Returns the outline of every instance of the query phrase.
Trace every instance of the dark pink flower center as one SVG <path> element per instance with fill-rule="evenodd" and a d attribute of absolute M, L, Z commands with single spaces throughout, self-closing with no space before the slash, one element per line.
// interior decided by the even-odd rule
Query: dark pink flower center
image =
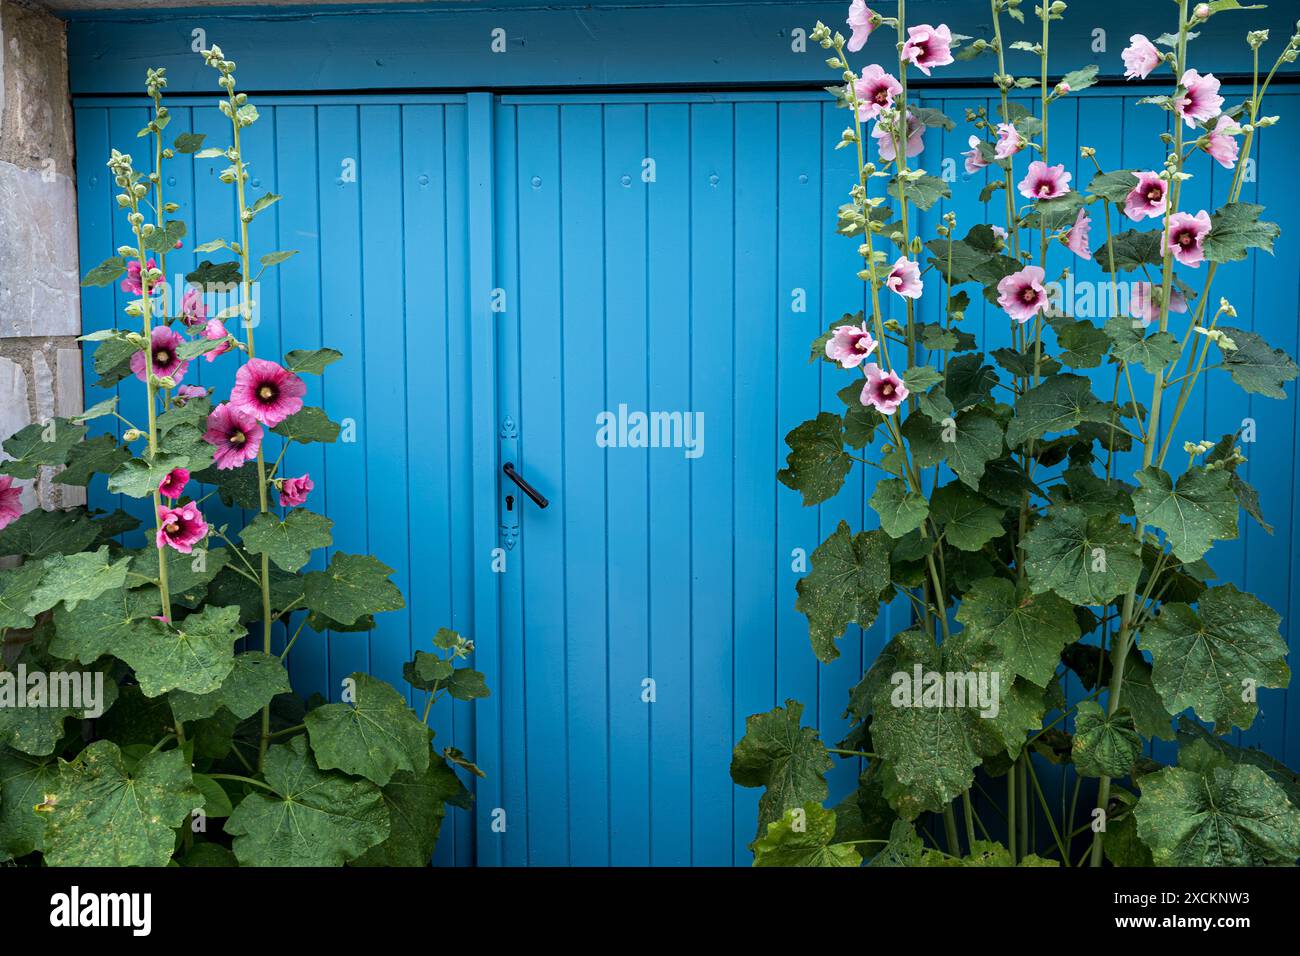
<path fill-rule="evenodd" d="M 1160 202 L 1163 197 L 1163 188 L 1159 186 L 1154 186 L 1146 194 L 1149 202 L 1154 203 Z"/>
<path fill-rule="evenodd" d="M 874 102 L 880 105 L 887 105 L 889 101 L 889 92 L 887 88 L 882 86 L 878 88 L 873 97 Z"/>
<path fill-rule="evenodd" d="M 893 384 L 887 381 L 881 383 L 880 388 L 880 394 L 886 398 L 892 397 L 895 390 Z"/>
<path fill-rule="evenodd" d="M 1187 248 L 1193 245 L 1195 241 L 1195 235 L 1187 230 L 1178 234 L 1175 241 L 1183 248 Z"/>
<path fill-rule="evenodd" d="M 1021 298 L 1024 303 L 1029 304 L 1036 302 L 1037 298 L 1037 292 L 1031 287 L 1026 287 L 1021 293 Z"/>
<path fill-rule="evenodd" d="M 260 399 L 265 402 L 271 402 L 276 396 L 277 392 L 274 386 L 266 382 L 258 388 L 257 394 Z"/>
<path fill-rule="evenodd" d="M 244 443 L 246 439 L 246 437 L 244 433 L 240 431 L 236 431 L 231 434 L 228 439 L 229 443 L 233 445 L 240 445 Z"/>
<path fill-rule="evenodd" d="M 155 352 L 155 364 L 161 366 L 165 366 L 171 362 L 171 353 L 165 349 L 160 349 Z"/>

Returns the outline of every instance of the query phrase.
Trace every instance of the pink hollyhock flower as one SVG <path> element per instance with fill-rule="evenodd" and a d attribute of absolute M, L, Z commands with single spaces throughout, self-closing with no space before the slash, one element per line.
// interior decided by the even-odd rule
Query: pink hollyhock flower
<path fill-rule="evenodd" d="M 152 372 L 155 378 L 169 377 L 175 382 L 179 382 L 188 369 L 189 362 L 179 358 L 177 351 L 184 342 L 183 336 L 166 326 L 158 326 L 151 331 Z M 131 355 L 130 367 L 140 381 L 147 381 L 145 370 L 145 353 L 141 351 Z"/>
<path fill-rule="evenodd" d="M 1072 177 L 1065 169 L 1064 164 L 1048 166 L 1042 161 L 1031 161 L 1026 177 L 1018 185 L 1019 192 L 1026 198 L 1040 200 L 1056 198 L 1065 195 L 1069 189 L 1069 183 Z"/>
<path fill-rule="evenodd" d="M 1194 69 L 1185 71 L 1179 83 L 1185 92 L 1174 104 L 1175 112 L 1183 118 L 1186 125 L 1193 128 L 1198 121 L 1206 122 L 1219 114 L 1224 98 L 1218 94 L 1221 82 L 1212 74 L 1201 75 Z"/>
<path fill-rule="evenodd" d="M 221 403 L 209 414 L 203 439 L 215 447 L 214 461 L 218 470 L 227 470 L 239 467 L 245 462 L 253 459 L 257 456 L 263 432 L 261 426 L 252 415 L 228 403 Z"/>
<path fill-rule="evenodd" d="M 1148 217 L 1156 218 L 1165 214 L 1166 209 L 1168 185 L 1155 171 L 1145 171 L 1137 174 L 1138 182 L 1125 199 L 1124 210 L 1127 217 L 1136 222 Z"/>
<path fill-rule="evenodd" d="M 828 358 L 839 362 L 843 368 L 856 367 L 876 349 L 877 342 L 868 330 L 864 321 L 861 327 L 849 325 L 837 327 L 825 346 L 825 353 Z"/>
<path fill-rule="evenodd" d="M 995 158 L 1000 159 L 1006 159 L 1016 154 L 1023 148 L 1025 144 L 1019 133 L 1011 123 L 999 123 L 998 128 L 998 139 L 995 149 Z"/>
<path fill-rule="evenodd" d="M 975 135 L 970 135 L 968 142 L 970 149 L 962 154 L 965 158 L 965 170 L 968 174 L 972 174 L 989 165 L 988 161 L 984 159 L 981 150 L 981 139 Z"/>
<path fill-rule="evenodd" d="M 221 320 L 213 318 L 207 321 L 201 334 L 202 338 L 210 340 L 229 339 L 229 333 Z M 231 350 L 231 343 L 227 341 L 211 351 L 205 353 L 205 357 L 208 362 L 212 362 L 217 357 Z"/>
<path fill-rule="evenodd" d="M 904 257 L 900 257 L 894 263 L 885 281 L 886 287 L 903 297 L 915 299 L 921 296 L 923 287 L 918 264 Z"/>
<path fill-rule="evenodd" d="M 857 52 L 862 49 L 874 28 L 873 21 L 873 13 L 862 0 L 852 0 L 849 10 L 847 24 L 853 30 L 846 46 L 849 52 Z"/>
<path fill-rule="evenodd" d="M 156 536 L 157 547 L 168 546 L 183 554 L 191 554 L 194 545 L 203 539 L 208 533 L 208 526 L 196 505 L 191 502 L 175 508 L 159 508 L 159 526 Z"/>
<path fill-rule="evenodd" d="M 1204 260 L 1203 241 L 1211 228 L 1211 220 L 1206 210 L 1201 210 L 1194 216 L 1187 213 L 1176 213 L 1169 217 L 1167 234 L 1162 240 L 1162 254 L 1172 248 L 1173 258 L 1180 263 L 1195 269 Z"/>
<path fill-rule="evenodd" d="M 990 224 L 990 227 L 995 236 L 1004 243 L 1008 237 L 1007 230 L 1003 227 L 994 224 Z"/>
<path fill-rule="evenodd" d="M 1048 296 L 1043 284 L 1045 273 L 1043 268 L 1031 265 L 1003 278 L 998 285 L 998 303 L 1010 317 L 1022 323 L 1027 322 L 1048 305 Z"/>
<path fill-rule="evenodd" d="M 1145 79 L 1159 64 L 1161 60 L 1161 55 L 1158 50 L 1144 34 L 1135 34 L 1130 37 L 1130 46 L 1124 49 L 1121 54 L 1122 59 L 1126 68 L 1125 79 Z"/>
<path fill-rule="evenodd" d="M 895 96 L 902 92 L 902 87 L 898 80 L 876 63 L 866 67 L 859 78 L 855 82 L 855 93 L 858 100 L 858 116 L 860 120 L 875 119 L 885 109 L 891 106 Z"/>
<path fill-rule="evenodd" d="M 932 67 L 947 65 L 954 62 L 950 49 L 952 37 L 948 27 L 943 24 L 936 27 L 926 24 L 908 28 L 908 40 L 904 43 L 900 56 L 902 60 L 910 61 L 929 77 Z"/>
<path fill-rule="evenodd" d="M 229 399 L 232 406 L 246 412 L 264 424 L 273 427 L 303 407 L 301 396 L 305 394 L 306 387 L 300 378 L 272 361 L 253 358 L 243 365 L 236 374 L 236 382 Z"/>
<path fill-rule="evenodd" d="M 872 131 L 872 135 L 876 140 L 880 157 L 887 162 L 896 160 L 896 145 L 893 132 L 885 128 L 883 122 L 877 121 Z M 923 141 L 924 125 L 909 110 L 907 124 L 906 156 L 911 157 L 920 153 L 924 147 Z"/>
<path fill-rule="evenodd" d="M 186 326 L 191 327 L 203 325 L 207 320 L 207 310 L 202 298 L 197 291 L 190 289 L 183 296 L 181 308 L 181 320 Z"/>
<path fill-rule="evenodd" d="M 121 290 L 128 293 L 138 295 L 142 294 L 141 266 L 137 260 L 127 263 L 127 274 L 120 284 Z M 149 294 L 153 295 L 162 289 L 165 285 L 165 281 L 159 279 L 150 287 Z M 149 271 L 157 268 L 156 261 L 150 257 L 146 264 Z"/>
<path fill-rule="evenodd" d="M 190 399 L 199 398 L 206 398 L 208 394 L 207 389 L 201 386 L 182 385 L 177 390 L 176 399 L 178 404 L 182 405 Z"/>
<path fill-rule="evenodd" d="M 874 363 L 868 363 L 864 368 L 866 380 L 860 396 L 860 403 L 873 407 L 882 414 L 891 416 L 908 396 L 910 392 L 900 377 L 893 371 L 884 371 Z"/>
<path fill-rule="evenodd" d="M 1239 147 L 1234 137 L 1242 132 L 1240 126 L 1225 114 L 1220 114 L 1213 129 L 1210 131 L 1206 151 L 1225 168 L 1232 169 L 1238 160 Z"/>
<path fill-rule="evenodd" d="M 173 499 L 180 498 L 190 478 L 189 469 L 178 467 L 171 470 L 159 485 L 159 492 L 162 497 Z"/>
<path fill-rule="evenodd" d="M 0 529 L 4 528 L 18 518 L 23 512 L 20 502 L 22 487 L 13 484 L 12 476 L 0 475 Z"/>
<path fill-rule="evenodd" d="M 1065 245 L 1078 256 L 1087 259 L 1091 258 L 1091 253 L 1089 237 L 1091 225 L 1091 220 L 1085 209 L 1080 208 L 1074 224 L 1065 236 Z"/>
<path fill-rule="evenodd" d="M 1141 320 L 1144 327 L 1159 315 L 1158 294 L 1152 291 L 1157 288 L 1149 282 L 1135 282 L 1131 285 L 1129 308 L 1131 316 Z M 1170 311 L 1185 314 L 1188 310 L 1186 299 L 1176 288 L 1171 288 Z"/>
<path fill-rule="evenodd" d="M 287 507 L 293 507 L 304 504 L 309 494 L 314 489 L 314 484 L 309 475 L 305 474 L 299 477 L 287 479 L 280 483 L 280 491 L 279 500 L 281 505 Z"/>

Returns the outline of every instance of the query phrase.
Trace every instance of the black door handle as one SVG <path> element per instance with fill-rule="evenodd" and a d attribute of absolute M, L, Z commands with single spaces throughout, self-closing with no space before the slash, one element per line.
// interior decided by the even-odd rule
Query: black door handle
<path fill-rule="evenodd" d="M 515 469 L 513 463 L 507 462 L 502 466 L 502 470 L 506 477 L 516 484 L 533 502 L 543 509 L 547 508 L 549 504 L 548 499 L 530 485 Z"/>

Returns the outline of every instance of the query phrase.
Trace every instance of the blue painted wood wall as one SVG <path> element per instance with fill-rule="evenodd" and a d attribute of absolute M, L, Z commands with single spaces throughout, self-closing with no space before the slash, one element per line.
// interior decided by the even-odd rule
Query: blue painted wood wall
<path fill-rule="evenodd" d="M 302 250 L 263 285 L 259 353 L 329 344 L 347 355 L 311 388 L 333 418 L 357 422 L 357 442 L 290 452 L 290 473 L 311 470 L 340 549 L 371 551 L 396 568 L 409 610 L 382 616 L 376 631 L 299 641 L 291 660 L 296 687 L 335 693 L 343 675 L 364 668 L 400 685 L 400 664 L 445 624 L 474 637 L 494 696 L 471 705 L 446 703 L 433 720 L 438 735 L 484 765 L 476 816 L 455 811 L 437 860 L 463 864 L 747 864 L 758 792 L 733 788 L 726 768 L 745 716 L 797 697 L 828 741 L 838 739 L 848 690 L 908 615 L 892 607 L 870 631 L 846 637 L 835 665 L 817 665 L 794 601 L 793 548 L 812 549 L 843 517 L 856 527 L 872 523 L 861 472 L 833 502 L 811 510 L 774 481 L 788 429 L 823 408 L 836 409 L 844 377 L 807 359 L 809 343 L 833 316 L 864 307 L 854 242 L 834 235 L 835 212 L 853 175 L 851 151 L 832 149 L 846 116 L 812 89 L 673 91 L 648 72 L 660 54 L 678 85 L 718 83 L 711 60 L 698 65 L 667 52 L 674 37 L 690 48 L 698 26 L 747 16 L 771 30 L 836 17 L 839 4 L 737 10 L 711 7 L 591 13 L 626 43 L 595 77 L 562 26 L 581 13 L 504 11 L 555 47 L 518 49 L 499 86 L 554 82 L 571 63 L 570 81 L 620 79 L 656 90 L 535 93 L 319 92 L 391 87 L 398 63 L 403 86 L 470 87 L 484 71 L 453 44 L 445 58 L 405 59 L 418 26 L 433 22 L 469 31 L 489 22 L 428 13 L 325 12 L 297 18 L 202 13 L 202 25 L 262 88 L 298 92 L 262 98 L 246 151 L 259 189 L 286 196 L 253 226 L 254 251 Z M 90 17 L 71 24 L 82 262 L 96 263 L 125 238 L 102 161 L 111 145 L 129 150 L 146 115 L 140 99 L 87 94 L 131 93 L 145 64 L 166 62 L 181 95 L 208 88 L 187 47 L 194 12 L 144 23 L 127 16 Z M 1253 416 L 1259 433 L 1248 470 L 1276 536 L 1251 526 L 1210 555 L 1216 570 L 1278 608 L 1286 625 L 1300 598 L 1292 515 L 1297 437 L 1295 404 L 1247 396 L 1215 379 L 1179 427 L 1185 438 L 1218 437 Z M 1266 109 L 1288 121 L 1264 134 L 1244 199 L 1265 203 L 1284 230 L 1275 255 L 1224 269 L 1213 293 L 1236 303 L 1242 324 L 1296 354 L 1300 228 L 1288 168 L 1300 145 L 1300 104 L 1289 86 Z M 1159 110 L 1135 105 L 1142 91 L 1104 86 L 1053 107 L 1051 155 L 1087 183 L 1077 146 L 1092 145 L 1107 168 L 1157 164 Z M 704 411 L 706 454 L 597 448 L 594 415 L 625 402 L 632 409 Z M 230 195 L 207 163 L 172 162 L 167 189 L 200 242 L 235 228 Z M 1257 724 L 1240 739 L 1300 765 L 1300 710 L 1285 692 L 1265 691 Z M 933 170 L 966 147 L 965 107 L 990 104 L 983 90 L 921 88 L 922 100 L 959 120 L 956 132 L 928 131 L 921 163 Z M 762 30 L 743 30 L 730 75 L 748 83 L 825 78 L 805 60 L 775 66 L 753 47 Z M 954 198 L 921 217 L 924 232 L 952 209 L 960 228 L 1001 215 L 1001 197 L 979 203 L 983 175 L 954 183 Z M 173 131 L 203 131 L 220 144 L 227 131 L 210 98 L 173 96 Z M 85 292 L 85 331 L 111 325 L 125 298 L 111 289 Z M 1184 195 L 1210 208 L 1222 201 L 1224 173 L 1203 159 Z M 1002 314 L 977 303 L 965 321 L 988 349 L 1009 343 Z M 554 502 L 540 513 L 496 476 L 509 459 Z M 191 375 L 206 385 L 229 388 L 233 364 L 194 362 Z M 504 576 L 490 573 L 490 550 L 515 538 Z M 854 767 L 832 772 L 833 797 L 853 786 Z M 303 50 L 303 35 L 349 40 L 348 45 Z M 807 312 L 791 311 L 793 289 L 806 290 Z M 983 5 L 941 4 L 935 19 Z M 168 267 L 189 268 L 194 238 Z M 489 293 L 503 288 L 507 311 L 493 313 Z M 491 810 L 506 810 L 506 833 L 493 832 Z M 655 182 L 642 182 L 643 158 L 655 159 Z M 641 701 L 643 679 L 655 680 L 655 703 Z M 1096 372 L 1099 394 L 1112 387 L 1105 368 Z M 1241 61 L 1224 45 L 1225 73 Z M 139 398 L 124 388 L 125 415 Z"/>

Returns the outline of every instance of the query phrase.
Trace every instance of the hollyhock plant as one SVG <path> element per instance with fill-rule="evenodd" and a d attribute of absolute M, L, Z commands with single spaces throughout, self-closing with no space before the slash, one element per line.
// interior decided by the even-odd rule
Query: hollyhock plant
<path fill-rule="evenodd" d="M 1136 222 L 1146 218 L 1157 218 L 1166 214 L 1168 185 L 1154 170 L 1137 173 L 1138 182 L 1125 198 L 1124 211 L 1128 218 Z"/>
<path fill-rule="evenodd" d="M 877 343 L 864 322 L 862 326 L 844 325 L 834 329 L 831 338 L 826 342 L 825 353 L 827 357 L 840 363 L 843 368 L 852 368 L 857 366 L 876 349 Z"/>
<path fill-rule="evenodd" d="M 208 533 L 208 526 L 196 504 L 192 502 L 173 508 L 161 508 L 158 515 L 159 525 L 156 535 L 158 548 L 169 547 L 183 554 L 192 554 L 193 546 L 204 539 Z"/>
<path fill-rule="evenodd" d="M 1090 246 L 1089 235 L 1092 223 L 1086 209 L 1081 208 L 1078 213 L 1074 224 L 1064 236 L 1064 243 L 1072 252 L 1084 259 L 1090 259 L 1092 255 Z"/>
<path fill-rule="evenodd" d="M 295 478 L 285 479 L 279 483 L 279 503 L 285 507 L 295 507 L 304 504 L 315 485 L 309 475 L 305 474 Z"/>
<path fill-rule="evenodd" d="M 152 329 L 151 340 L 152 375 L 156 378 L 168 378 L 178 383 L 188 370 L 189 362 L 180 358 L 178 352 L 185 340 L 180 334 L 164 325 Z M 147 381 L 145 369 L 146 363 L 145 353 L 141 351 L 131 355 L 130 366 L 136 377 L 142 381 Z"/>
<path fill-rule="evenodd" d="M 1223 97 L 1219 95 L 1220 81 L 1212 74 L 1201 75 L 1195 68 L 1184 71 L 1179 83 L 1184 91 L 1183 95 L 1175 100 L 1174 109 L 1188 127 L 1194 127 L 1197 122 L 1205 122 L 1217 116 L 1224 101 Z"/>
<path fill-rule="evenodd" d="M 968 140 L 969 150 L 962 153 L 965 158 L 964 168 L 967 174 L 973 174 L 990 164 L 984 157 L 981 149 L 982 141 L 977 135 L 971 135 Z"/>
<path fill-rule="evenodd" d="M 861 404 L 872 407 L 884 415 L 889 416 L 894 414 L 898 408 L 908 397 L 909 391 L 901 378 L 893 371 L 886 371 L 874 363 L 869 363 L 863 367 L 866 378 L 860 397 Z"/>
<path fill-rule="evenodd" d="M 954 62 L 951 50 L 952 36 L 948 27 L 942 23 L 937 27 L 926 24 L 908 28 L 908 38 L 901 49 L 900 58 L 913 64 L 929 77 L 932 67 L 948 65 Z"/>
<path fill-rule="evenodd" d="M 1160 309 L 1158 303 L 1160 288 L 1149 282 L 1141 281 L 1132 283 L 1130 291 L 1129 313 L 1132 318 L 1139 319 L 1145 327 L 1159 316 Z M 1172 288 L 1169 307 L 1171 312 L 1186 313 L 1188 309 L 1186 298 L 1177 288 Z"/>
<path fill-rule="evenodd" d="M 20 501 L 22 490 L 21 486 L 15 485 L 11 476 L 7 475 L 0 475 L 0 529 L 4 528 L 22 515 L 23 511 Z"/>
<path fill-rule="evenodd" d="M 212 317 L 205 324 L 201 336 L 208 340 L 226 340 L 220 345 L 204 354 L 207 362 L 212 362 L 219 356 L 231 350 L 232 346 L 229 340 L 229 333 L 221 320 Z"/>
<path fill-rule="evenodd" d="M 921 296 L 923 287 L 918 264 L 905 257 L 901 257 L 894 262 L 885 280 L 886 287 L 902 297 L 915 299 Z"/>
<path fill-rule="evenodd" d="M 851 52 L 858 52 L 863 48 L 874 28 L 873 13 L 863 0 L 852 0 L 846 23 L 851 29 L 851 35 L 847 43 L 847 49 Z"/>
<path fill-rule="evenodd" d="M 1173 258 L 1181 264 L 1196 269 L 1204 259 L 1203 244 L 1204 238 L 1210 231 L 1212 223 L 1209 215 L 1204 209 L 1193 215 L 1184 212 L 1176 213 L 1169 217 L 1167 234 L 1162 237 L 1162 254 L 1172 249 Z"/>
<path fill-rule="evenodd" d="M 892 106 L 894 97 L 902 92 L 901 83 L 876 63 L 866 67 L 859 78 L 855 81 L 855 94 L 858 101 L 858 116 L 860 120 L 876 119 L 883 110 Z"/>
<path fill-rule="evenodd" d="M 1144 79 L 1161 63 L 1161 54 L 1151 41 L 1143 34 L 1135 34 L 1130 37 L 1130 45 L 1122 51 L 1121 57 L 1126 68 L 1125 79 Z"/>
<path fill-rule="evenodd" d="M 263 433 L 262 428 L 253 415 L 229 403 L 221 403 L 209 414 L 203 439 L 215 447 L 214 460 L 218 470 L 227 470 L 239 467 L 245 462 L 255 459 L 261 444 Z"/>
<path fill-rule="evenodd" d="M 1072 177 L 1063 164 L 1049 166 L 1043 162 L 1037 160 L 1030 163 L 1027 175 L 1017 186 L 1021 195 L 1027 198 L 1037 200 L 1052 199 L 1065 195 L 1069 190 L 1069 184 Z"/>
<path fill-rule="evenodd" d="M 873 128 L 872 135 L 876 141 L 880 157 L 890 163 L 896 159 L 896 143 L 893 131 L 886 127 L 886 123 L 878 121 Z M 921 153 L 924 147 L 923 140 L 924 124 L 909 111 L 907 127 L 906 156 L 912 157 Z"/>
<path fill-rule="evenodd" d="M 1027 322 L 1048 305 L 1048 296 L 1044 286 L 1045 270 L 1039 266 L 1029 265 L 1018 271 L 1007 276 L 1000 280 L 997 286 L 999 306 L 1012 318 L 1021 323 Z"/>
<path fill-rule="evenodd" d="M 995 158 L 1000 159 L 1006 159 L 1018 153 L 1024 147 L 1025 142 L 1013 124 L 1009 123 L 999 123 L 998 128 L 998 138 L 995 148 Z"/>
<path fill-rule="evenodd" d="M 172 469 L 159 485 L 160 496 L 174 500 L 181 497 L 190 478 L 190 471 L 182 466 Z"/>
<path fill-rule="evenodd" d="M 1219 114 L 1214 127 L 1209 131 L 1208 140 L 1203 149 L 1225 169 L 1233 169 L 1237 163 L 1239 152 L 1239 146 L 1235 138 L 1242 133 L 1240 126 L 1226 114 Z"/>
<path fill-rule="evenodd" d="M 273 427 L 303 407 L 302 396 L 306 391 L 306 386 L 298 376 L 274 362 L 253 358 L 243 365 L 236 374 L 236 381 L 230 397 L 232 407 L 245 412 L 264 424 Z"/>

